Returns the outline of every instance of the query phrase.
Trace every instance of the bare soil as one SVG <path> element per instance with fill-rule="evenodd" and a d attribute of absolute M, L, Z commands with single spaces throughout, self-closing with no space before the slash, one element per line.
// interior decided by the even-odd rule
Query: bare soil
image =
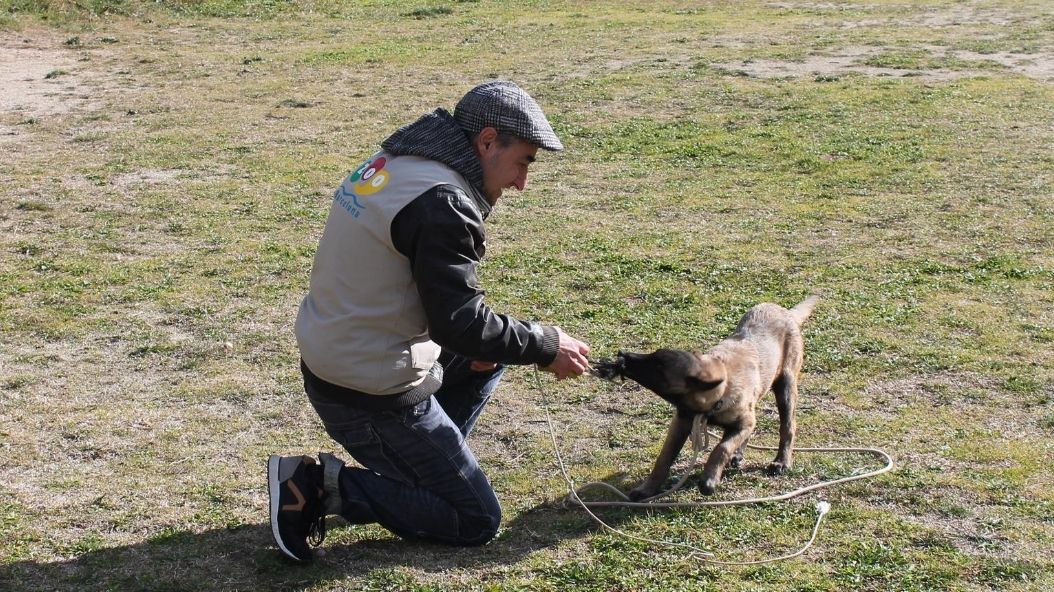
<path fill-rule="evenodd" d="M 714 63 L 715 67 L 757 78 L 796 78 L 812 76 L 835 76 L 853 73 L 879 77 L 916 77 L 926 80 L 946 80 L 985 75 L 987 71 L 979 69 L 924 69 L 881 67 L 866 65 L 867 58 L 882 54 L 887 49 L 876 47 L 849 47 L 830 54 L 813 54 L 800 61 L 780 60 L 756 60 L 736 62 Z M 1042 81 L 1054 81 L 1054 54 L 1042 52 L 1028 54 L 1006 52 L 984 53 L 948 49 L 934 46 L 925 48 L 935 58 L 945 57 L 974 62 L 994 62 L 1011 72 Z"/>
<path fill-rule="evenodd" d="M 92 100 L 90 89 L 85 83 L 86 78 L 93 75 L 84 69 L 84 53 L 73 47 L 63 46 L 64 41 L 51 34 L 21 32 L 17 34 L 0 34 L 0 111 L 10 111 L 20 113 L 27 117 L 61 114 L 85 107 Z"/>

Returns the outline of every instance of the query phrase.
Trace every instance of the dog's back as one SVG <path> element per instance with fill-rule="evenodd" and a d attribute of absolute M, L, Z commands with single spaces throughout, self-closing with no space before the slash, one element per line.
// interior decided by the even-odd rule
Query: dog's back
<path fill-rule="evenodd" d="M 803 350 L 804 346 L 800 329 L 801 325 L 810 315 L 819 300 L 819 296 L 812 295 L 790 309 L 771 303 L 758 304 L 745 313 L 734 331 L 718 348 L 725 350 L 739 350 L 744 347 L 743 342 L 749 343 L 756 352 L 760 382 L 758 384 L 759 391 L 754 396 L 759 396 L 770 387 L 782 371 L 787 368 L 796 373 L 801 364 Z"/>
<path fill-rule="evenodd" d="M 787 334 L 797 334 L 801 326 L 810 315 L 820 299 L 818 295 L 812 295 L 790 309 L 771 303 L 758 304 L 745 313 L 730 338 L 744 339 L 757 342 L 772 339 L 782 341 Z"/>

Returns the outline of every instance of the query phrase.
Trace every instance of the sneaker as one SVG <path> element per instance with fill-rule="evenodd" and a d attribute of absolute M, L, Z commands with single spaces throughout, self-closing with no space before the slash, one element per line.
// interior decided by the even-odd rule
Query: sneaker
<path fill-rule="evenodd" d="M 270 522 L 274 539 L 282 553 L 299 562 L 308 563 L 314 559 L 308 543 L 317 547 L 325 538 L 325 525 L 322 498 L 323 492 L 320 481 L 321 476 L 314 458 L 307 456 L 287 456 L 271 455 L 268 462 L 268 480 L 270 504 Z"/>

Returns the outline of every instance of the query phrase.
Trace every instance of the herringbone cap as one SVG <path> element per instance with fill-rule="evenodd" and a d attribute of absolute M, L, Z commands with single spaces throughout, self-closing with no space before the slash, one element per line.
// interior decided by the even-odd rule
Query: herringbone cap
<path fill-rule="evenodd" d="M 562 150 L 563 146 L 537 102 L 527 93 L 514 83 L 507 81 L 493 81 L 480 84 L 468 92 L 455 106 L 454 117 L 462 128 L 472 135 L 487 127 L 492 127 L 501 132 L 511 134 L 547 150 L 554 151 Z"/>

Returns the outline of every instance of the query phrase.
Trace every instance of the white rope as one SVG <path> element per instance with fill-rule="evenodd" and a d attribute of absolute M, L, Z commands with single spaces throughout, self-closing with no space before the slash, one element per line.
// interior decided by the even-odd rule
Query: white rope
<path fill-rule="evenodd" d="M 593 512 L 591 508 L 604 507 L 673 508 L 725 506 L 753 504 L 787 500 L 815 490 L 846 482 L 872 477 L 891 471 L 894 465 L 892 458 L 883 450 L 872 448 L 841 447 L 833 448 L 794 448 L 798 452 L 849 452 L 868 453 L 884 459 L 886 463 L 884 467 L 861 474 L 814 484 L 784 494 L 735 500 L 722 500 L 695 502 L 661 502 L 653 501 L 667 496 L 678 490 L 690 476 L 697 462 L 700 453 L 708 447 L 710 432 L 706 430 L 705 417 L 696 415 L 691 435 L 694 454 L 689 467 L 681 478 L 669 490 L 634 503 L 620 490 L 606 483 L 600 482 L 589 483 L 577 490 L 564 464 L 556 438 L 546 391 L 542 388 L 536 367 L 534 375 L 537 388 L 541 394 L 549 433 L 558 465 L 569 490 L 569 498 L 578 503 L 591 518 L 605 529 L 630 539 L 657 545 L 687 548 L 702 561 L 721 565 L 740 566 L 764 564 L 793 558 L 802 555 L 815 542 L 821 522 L 830 509 L 830 504 L 824 500 L 816 504 L 817 517 L 809 541 L 796 552 L 776 557 L 744 562 L 715 560 L 713 553 L 686 543 L 658 540 L 633 535 L 608 525 Z M 579 492 L 592 487 L 603 487 L 619 495 L 625 501 L 599 502 L 586 502 L 580 498 Z M 776 447 L 748 445 L 747 448 L 759 450 L 776 450 Z"/>

